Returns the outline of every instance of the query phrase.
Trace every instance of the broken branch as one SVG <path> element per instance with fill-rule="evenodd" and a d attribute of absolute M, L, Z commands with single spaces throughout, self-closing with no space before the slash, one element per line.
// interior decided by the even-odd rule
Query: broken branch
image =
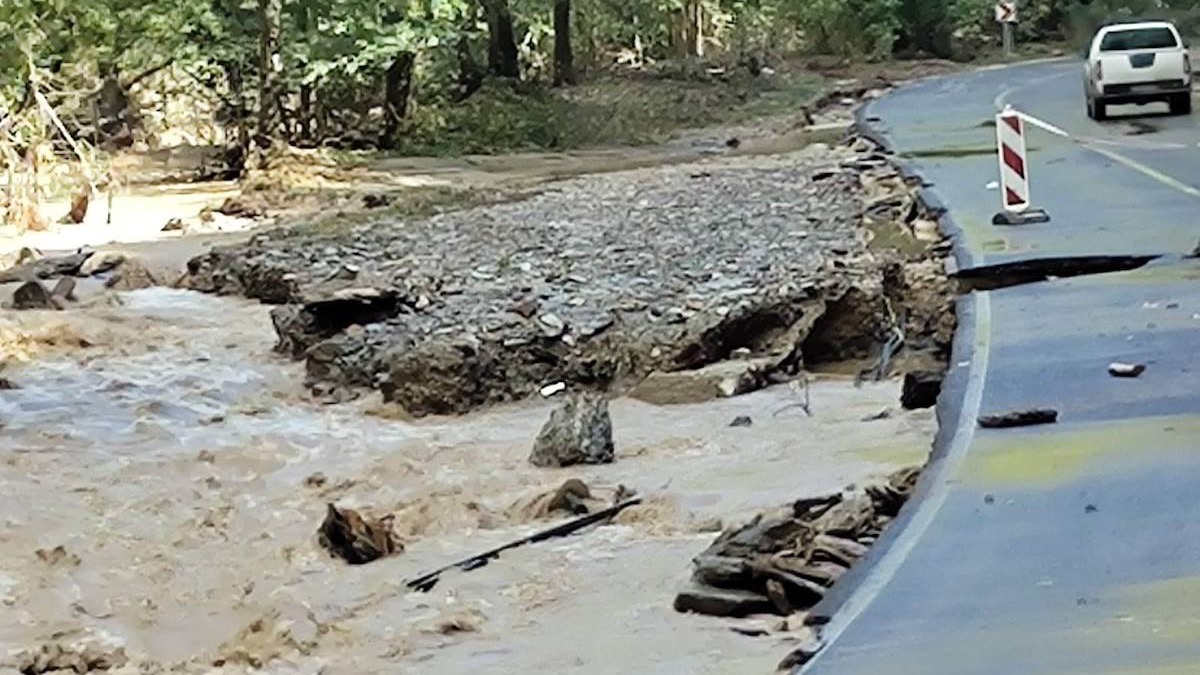
<path fill-rule="evenodd" d="M 609 519 L 626 509 L 643 502 L 639 497 L 614 506 L 563 523 L 448 565 L 406 582 L 407 588 L 427 592 L 433 588 L 440 579 L 442 573 L 455 569 L 468 571 L 482 567 L 505 551 L 551 539 L 564 537 L 589 526 Z"/>

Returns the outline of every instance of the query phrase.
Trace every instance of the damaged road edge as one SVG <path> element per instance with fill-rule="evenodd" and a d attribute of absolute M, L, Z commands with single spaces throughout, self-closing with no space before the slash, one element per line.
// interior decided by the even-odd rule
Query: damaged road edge
<path fill-rule="evenodd" d="M 805 623 L 818 628 L 816 643 L 801 648 L 780 663 L 780 669 L 798 673 L 820 658 L 823 653 L 871 602 L 903 563 L 919 538 L 940 509 L 946 493 L 939 490 L 955 465 L 961 461 L 974 435 L 986 377 L 990 340 L 990 297 L 985 293 L 968 292 L 959 295 L 954 307 L 957 318 L 949 367 L 935 408 L 938 427 L 931 454 L 910 497 L 865 556 L 840 579 L 809 612 Z M 935 217 L 941 232 L 957 242 L 961 231 L 944 205 L 912 164 L 896 157 L 894 144 L 877 126 L 882 120 L 871 115 L 869 104 L 857 110 L 853 132 L 873 142 L 892 157 L 898 169 L 910 185 L 919 186 L 916 193 L 924 208 Z M 963 268 L 970 268 L 970 255 L 962 246 L 954 245 L 947 272 L 954 278 Z"/>

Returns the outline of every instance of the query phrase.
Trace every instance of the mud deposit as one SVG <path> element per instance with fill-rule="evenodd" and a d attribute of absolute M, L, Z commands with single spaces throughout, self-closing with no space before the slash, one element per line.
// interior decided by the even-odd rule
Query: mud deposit
<path fill-rule="evenodd" d="M 244 672 L 247 668 L 300 673 L 769 673 L 794 642 L 788 630 L 748 638 L 722 620 L 675 614 L 671 600 L 691 573 L 690 559 L 711 543 L 715 518 L 731 524 L 804 495 L 823 494 L 923 460 L 934 430 L 932 411 L 904 412 L 862 423 L 898 402 L 900 385 L 820 378 L 810 386 L 811 418 L 796 406 L 802 393 L 788 384 L 716 403 L 663 407 L 621 398 L 611 404 L 617 458 L 614 464 L 563 470 L 535 469 L 526 458 L 552 403 L 535 400 L 452 419 L 396 420 L 376 396 L 337 405 L 320 405 L 303 398 L 304 367 L 274 353 L 267 307 L 248 301 L 156 288 L 120 294 L 120 305 L 98 296 L 64 312 L 7 312 L 0 316 L 0 348 L 13 389 L 0 392 L 0 617 L 0 665 L 34 669 L 61 666 L 116 672 Z M 481 570 L 447 574 L 431 593 L 407 593 L 403 580 L 548 525 L 524 505 L 569 478 L 579 478 L 599 490 L 625 484 L 647 500 L 612 524 L 506 553 Z M 315 534 L 330 504 L 391 515 L 402 551 L 366 565 L 350 566 L 321 550 Z M 752 425 L 729 426 L 744 415 Z"/>

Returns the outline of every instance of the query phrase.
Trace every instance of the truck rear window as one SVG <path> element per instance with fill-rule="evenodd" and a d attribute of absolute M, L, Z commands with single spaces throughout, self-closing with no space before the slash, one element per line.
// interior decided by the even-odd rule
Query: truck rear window
<path fill-rule="evenodd" d="M 1105 52 L 1151 49 L 1165 49 L 1178 47 L 1178 43 L 1174 32 L 1167 27 L 1151 28 L 1124 30 L 1111 32 L 1105 35 L 1100 46 L 1100 51 Z"/>

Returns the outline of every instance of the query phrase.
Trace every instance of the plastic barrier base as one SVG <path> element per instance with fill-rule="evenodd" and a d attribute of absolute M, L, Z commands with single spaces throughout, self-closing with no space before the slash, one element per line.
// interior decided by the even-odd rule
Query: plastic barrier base
<path fill-rule="evenodd" d="M 993 225 L 1015 226 L 1050 222 L 1050 215 L 1045 211 L 1041 209 L 1029 209 L 1021 212 L 1017 212 L 1003 211 L 995 215 L 992 220 Z"/>

